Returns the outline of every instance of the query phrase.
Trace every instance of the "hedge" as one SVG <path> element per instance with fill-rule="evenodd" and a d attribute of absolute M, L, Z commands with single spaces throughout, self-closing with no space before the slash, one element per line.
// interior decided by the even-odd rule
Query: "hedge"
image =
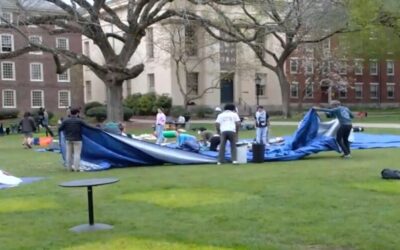
<path fill-rule="evenodd" d="M 5 119 L 9 119 L 18 118 L 19 110 L 15 109 L 5 109 L 0 111 L 0 120 Z"/>

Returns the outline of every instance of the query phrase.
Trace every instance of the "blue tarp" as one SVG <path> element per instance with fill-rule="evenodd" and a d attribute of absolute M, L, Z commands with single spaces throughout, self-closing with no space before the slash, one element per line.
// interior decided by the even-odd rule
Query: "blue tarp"
<path fill-rule="evenodd" d="M 189 152 L 179 149 L 157 145 L 155 144 L 105 132 L 99 129 L 87 126 L 83 128 L 83 139 L 82 160 L 81 164 L 85 170 L 101 170 L 113 167 L 146 166 L 168 164 L 197 164 L 216 163 L 217 152 L 205 151 L 198 153 Z M 335 138 L 338 127 L 338 121 L 322 122 L 315 110 L 310 109 L 299 124 L 298 128 L 292 136 L 285 137 L 285 143 L 282 145 L 274 145 L 267 147 L 264 155 L 266 161 L 283 161 L 300 159 L 308 155 L 324 151 L 339 151 Z M 356 133 L 354 136 L 354 141 L 351 145 L 352 149 L 385 148 L 400 147 L 400 136 L 392 135 L 373 135 L 361 133 Z M 65 141 L 62 134 L 60 135 L 61 151 L 65 160 Z M 248 152 L 247 159 L 252 160 L 252 153 Z M 228 149 L 226 156 L 229 160 L 230 154 Z"/>

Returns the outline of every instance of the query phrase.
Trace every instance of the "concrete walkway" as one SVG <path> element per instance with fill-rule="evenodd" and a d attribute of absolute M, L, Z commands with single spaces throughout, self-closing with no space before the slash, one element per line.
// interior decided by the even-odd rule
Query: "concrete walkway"
<path fill-rule="evenodd" d="M 400 124 L 394 123 L 354 123 L 353 126 L 358 126 L 366 128 L 389 128 L 400 129 Z M 299 122 L 287 121 L 271 121 L 271 125 L 274 126 L 297 126 Z M 190 123 L 193 124 L 214 124 L 216 120 L 191 120 Z M 134 123 L 146 123 L 151 124 L 149 123 L 154 123 L 154 119 L 137 119 L 133 118 L 129 120 Z"/>

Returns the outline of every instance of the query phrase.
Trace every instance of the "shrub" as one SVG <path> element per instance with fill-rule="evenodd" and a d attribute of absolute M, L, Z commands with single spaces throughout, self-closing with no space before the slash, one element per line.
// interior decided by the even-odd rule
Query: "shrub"
<path fill-rule="evenodd" d="M 0 111 L 0 120 L 5 119 L 9 119 L 18 118 L 19 111 L 15 109 L 5 109 Z"/>
<path fill-rule="evenodd" d="M 170 111 L 170 115 L 174 117 L 177 117 L 181 115 L 185 115 L 187 112 L 184 108 L 183 106 L 172 106 Z"/>
<path fill-rule="evenodd" d="M 191 109 L 193 114 L 195 114 L 196 117 L 200 118 L 204 118 L 208 115 L 213 115 L 215 110 L 210 107 L 205 105 L 197 105 L 199 106 L 195 106 Z"/>
<path fill-rule="evenodd" d="M 140 93 L 134 93 L 136 94 L 129 95 L 123 102 L 124 106 L 125 106 L 133 110 L 133 114 L 135 115 L 139 115 L 139 106 L 140 100 L 142 96 L 142 94 Z"/>
<path fill-rule="evenodd" d="M 87 110 L 86 114 L 87 116 L 96 118 L 97 122 L 102 122 L 107 119 L 107 114 L 106 107 L 104 106 L 96 106 L 98 107 L 94 107 L 88 110 Z"/>
<path fill-rule="evenodd" d="M 150 115 L 155 113 L 156 112 L 155 103 L 156 99 L 156 94 L 154 93 L 148 93 L 141 96 L 138 106 L 140 115 Z"/>
<path fill-rule="evenodd" d="M 85 104 L 84 109 L 84 114 L 87 115 L 88 110 L 89 110 L 95 107 L 100 107 L 105 105 L 99 102 L 93 101 L 95 102 L 90 102 Z"/>
<path fill-rule="evenodd" d="M 129 119 L 133 116 L 134 112 L 131 108 L 125 107 L 123 107 L 123 117 L 124 121 L 129 121 Z"/>
<path fill-rule="evenodd" d="M 155 108 L 159 108 L 161 107 L 164 111 L 165 113 L 169 114 L 172 106 L 172 98 L 165 94 L 162 95 L 157 97 L 155 104 Z"/>
<path fill-rule="evenodd" d="M 106 106 L 97 106 L 99 107 L 94 107 L 88 110 L 87 112 L 87 116 L 95 118 L 97 122 L 102 122 L 107 119 L 107 113 Z M 132 117 L 133 113 L 132 109 L 131 109 L 127 107 L 123 107 L 123 117 L 124 121 L 127 121 Z"/>

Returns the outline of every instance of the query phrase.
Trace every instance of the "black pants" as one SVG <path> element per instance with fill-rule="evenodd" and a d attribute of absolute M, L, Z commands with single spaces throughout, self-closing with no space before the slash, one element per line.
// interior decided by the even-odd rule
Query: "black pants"
<path fill-rule="evenodd" d="M 54 135 L 52 131 L 46 123 L 45 125 L 42 121 L 41 126 L 45 128 L 46 137 L 47 136 L 51 135 L 49 136 L 54 137 Z"/>
<path fill-rule="evenodd" d="M 337 133 L 336 139 L 341 149 L 345 155 L 349 155 L 350 153 L 350 144 L 348 140 L 352 127 L 352 125 L 341 125 L 338 130 Z"/>
<path fill-rule="evenodd" d="M 237 137 L 235 132 L 229 131 L 225 131 L 221 133 L 221 139 L 219 153 L 219 162 L 223 163 L 224 161 L 225 163 L 225 152 L 226 142 L 228 141 L 230 142 L 231 154 L 231 159 L 232 161 L 236 161 L 237 150 L 236 145 Z"/>

